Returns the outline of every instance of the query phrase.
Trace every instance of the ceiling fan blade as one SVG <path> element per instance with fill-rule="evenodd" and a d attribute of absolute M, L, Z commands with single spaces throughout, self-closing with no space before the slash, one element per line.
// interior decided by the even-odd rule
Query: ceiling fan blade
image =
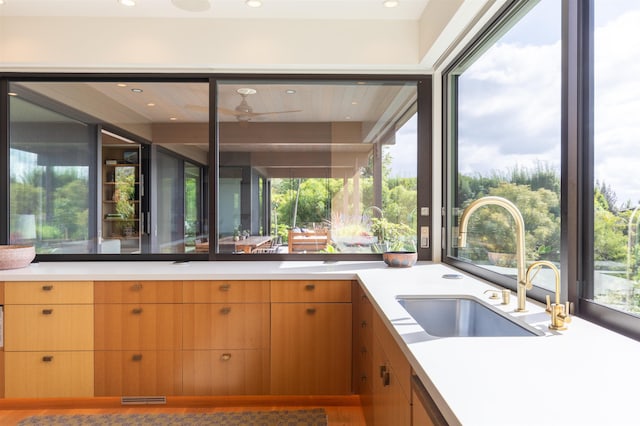
<path fill-rule="evenodd" d="M 282 111 L 262 112 L 252 112 L 247 115 L 258 116 L 265 115 L 280 114 L 285 113 L 302 112 L 302 110 L 284 110 L 286 111 Z"/>
<path fill-rule="evenodd" d="M 189 104 L 185 105 L 185 108 L 188 109 L 201 112 L 208 112 L 209 109 L 208 106 L 196 105 L 192 104 Z"/>
<path fill-rule="evenodd" d="M 236 111 L 236 110 L 219 107 L 218 110 L 218 112 L 229 115 L 240 116 L 248 115 L 247 113 L 243 112 Z"/>

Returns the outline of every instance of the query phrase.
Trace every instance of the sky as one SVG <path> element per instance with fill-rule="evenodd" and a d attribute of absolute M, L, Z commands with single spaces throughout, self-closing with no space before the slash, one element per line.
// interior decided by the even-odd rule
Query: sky
<path fill-rule="evenodd" d="M 561 2 L 557 0 L 542 0 L 460 76 L 459 168 L 462 173 L 472 175 L 506 171 L 518 167 L 532 167 L 541 162 L 560 170 L 561 103 L 561 61 L 560 22 Z M 595 178 L 611 187 L 616 194 L 620 205 L 630 200 L 632 206 L 640 202 L 640 188 L 635 177 L 640 166 L 640 0 L 596 0 L 594 47 L 594 104 Z M 415 176 L 416 126 L 415 117 L 398 132 L 396 145 L 389 148 L 393 156 L 392 176 Z"/>

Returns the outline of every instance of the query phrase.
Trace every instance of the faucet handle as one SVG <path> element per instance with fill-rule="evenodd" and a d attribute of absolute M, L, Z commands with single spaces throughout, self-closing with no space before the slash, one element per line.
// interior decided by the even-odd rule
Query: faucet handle
<path fill-rule="evenodd" d="M 555 303 L 551 304 L 549 294 L 546 297 L 546 310 L 551 316 L 551 323 L 549 326 L 550 329 L 555 330 L 566 330 L 567 328 L 565 324 L 571 322 L 571 317 L 569 312 L 570 306 L 570 302 L 566 302 L 565 304 L 557 304 Z"/>

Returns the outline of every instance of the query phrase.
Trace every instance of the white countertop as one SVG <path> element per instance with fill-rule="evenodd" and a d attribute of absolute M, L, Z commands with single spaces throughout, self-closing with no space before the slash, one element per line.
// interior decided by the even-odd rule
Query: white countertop
<path fill-rule="evenodd" d="M 548 329 L 549 319 L 543 305 L 527 300 L 528 313 L 514 314 L 516 298 L 512 293 L 511 305 L 500 305 L 500 300 L 489 300 L 484 291 L 495 287 L 441 264 L 421 263 L 411 268 L 389 268 L 382 262 L 192 262 L 180 264 L 169 262 L 136 262 L 44 262 L 21 269 L 0 271 L 0 281 L 55 280 L 169 280 L 194 279 L 359 279 L 380 314 L 418 375 L 451 425 L 608 425 L 640 425 L 636 388 L 640 382 L 640 343 L 575 317 L 565 331 L 551 333 Z M 458 295 L 472 295 L 516 316 L 545 333 L 538 337 L 501 337 L 422 339 L 416 333 L 416 327 L 396 300 L 398 295 Z M 463 279 L 452 280 L 441 277 L 451 272 L 463 275 Z"/>

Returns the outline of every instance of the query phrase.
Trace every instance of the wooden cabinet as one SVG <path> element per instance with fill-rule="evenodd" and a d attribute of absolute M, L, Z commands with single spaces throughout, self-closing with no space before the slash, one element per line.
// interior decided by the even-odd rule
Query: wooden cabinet
<path fill-rule="evenodd" d="M 191 395 L 213 395 L 264 394 L 269 392 L 269 326 L 270 322 L 269 281 L 189 281 L 184 283 L 184 317 L 183 338 L 184 346 L 183 373 L 184 393 Z"/>
<path fill-rule="evenodd" d="M 118 282 L 95 282 L 95 396 L 136 396 L 177 395 L 182 394 L 182 352 L 183 324 L 182 281 L 122 281 Z"/>
<path fill-rule="evenodd" d="M 410 383 L 411 371 L 410 366 L 397 344 L 378 316 L 374 315 L 373 321 L 374 338 L 373 342 L 372 401 L 372 411 L 370 415 L 373 419 L 373 425 L 387 425 L 392 424 L 400 426 L 411 424 L 411 390 Z"/>
<path fill-rule="evenodd" d="M 412 424 L 416 426 L 447 426 L 448 424 L 439 410 L 431 397 L 418 377 L 414 375 L 411 380 L 412 384 Z"/>
<path fill-rule="evenodd" d="M 5 287 L 4 328 L 5 354 L 5 397 L 84 397 L 93 395 L 93 287 L 92 282 L 6 282 Z"/>
<path fill-rule="evenodd" d="M 361 286 L 357 285 L 354 288 L 354 295 L 353 299 L 354 313 L 353 329 L 354 343 L 353 347 L 354 373 L 353 384 L 354 382 L 354 391 L 360 395 L 361 402 L 367 424 L 373 425 L 373 382 L 376 378 L 373 369 L 373 345 L 374 341 L 373 332 L 373 318 L 374 312 L 370 301 Z"/>
<path fill-rule="evenodd" d="M 271 281 L 271 394 L 347 394 L 351 392 L 352 328 L 351 281 Z"/>
<path fill-rule="evenodd" d="M 101 234 L 100 252 L 105 253 L 135 253 L 141 251 L 142 216 L 141 212 L 142 180 L 140 163 L 141 149 L 140 145 L 134 144 L 110 144 L 111 138 L 105 137 L 103 141 L 102 158 L 103 159 L 101 192 L 102 196 L 101 209 Z"/>

